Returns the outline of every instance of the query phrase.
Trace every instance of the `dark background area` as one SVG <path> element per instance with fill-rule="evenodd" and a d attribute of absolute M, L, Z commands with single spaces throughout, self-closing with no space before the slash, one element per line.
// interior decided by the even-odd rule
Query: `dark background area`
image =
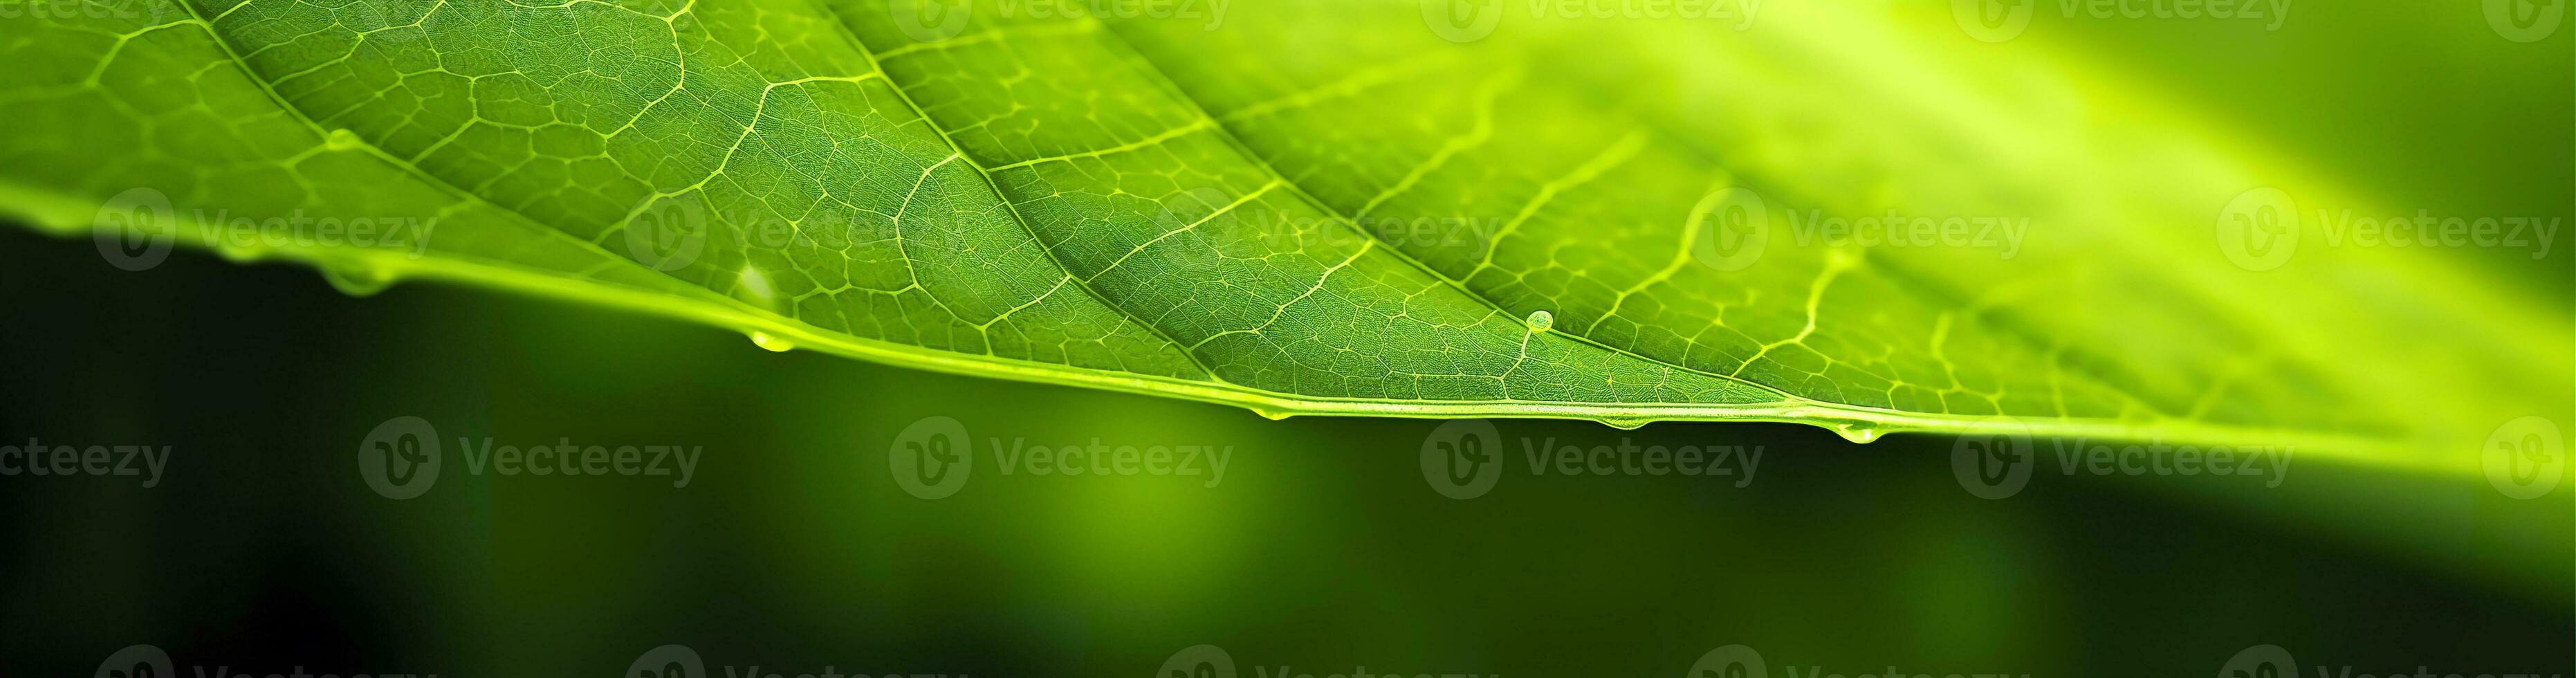
<path fill-rule="evenodd" d="M 897 369 L 806 352 L 770 353 L 717 329 L 439 285 L 402 285 L 374 298 L 345 298 L 302 267 L 236 264 L 184 249 L 153 270 L 129 274 L 100 261 L 91 242 L 0 230 L 0 440 L 172 446 L 171 463 L 156 488 L 125 477 L 0 477 L 0 673 L 87 676 L 120 647 L 155 644 L 190 672 L 613 676 L 653 646 L 687 644 L 711 672 L 1048 675 L 1146 675 L 1182 647 L 1216 643 L 1254 672 L 1553 675 L 1679 675 L 1710 648 L 1745 643 L 1782 668 L 1856 674 L 2208 675 L 2249 645 L 2282 645 L 2309 671 L 2567 674 L 2576 658 L 2572 490 L 2516 502 L 2473 478 L 2428 478 L 2298 459 L 2278 489 L 2244 478 L 2062 476 L 2045 459 L 2025 491 L 2003 501 L 1971 497 L 1950 475 L 1951 438 L 1905 434 L 1863 446 L 1798 425 L 1667 423 L 1627 432 L 1581 422 L 1498 420 L 1512 463 L 1490 495 L 1455 501 L 1432 491 L 1417 462 L 1431 420 L 1265 419 L 1227 407 Z M 956 497 L 924 501 L 894 484 L 885 457 L 898 431 L 926 416 L 955 416 L 976 436 L 1060 443 L 1232 445 L 1226 479 L 1002 476 L 983 465 Z M 677 443 L 705 449 L 694 479 L 466 475 L 452 444 L 460 436 L 516 445 Z M 1530 476 L 1519 460 L 1521 438 L 1572 444 L 1762 445 L 1755 479 Z M 442 477 L 421 498 L 378 497 L 358 475 L 360 443 L 382 421 L 422 416 L 450 442 Z"/>

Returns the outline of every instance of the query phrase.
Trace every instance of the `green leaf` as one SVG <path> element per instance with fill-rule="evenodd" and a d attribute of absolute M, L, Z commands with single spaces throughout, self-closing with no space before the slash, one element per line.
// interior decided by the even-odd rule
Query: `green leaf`
<path fill-rule="evenodd" d="M 946 10 L 928 3 L 761 0 L 518 3 L 253 0 L 172 4 L 123 0 L 6 18 L 0 110 L 21 132 L 0 139 L 0 208 L 49 231 L 106 233 L 110 261 L 147 266 L 157 236 L 239 257 L 300 259 L 357 293 L 405 278 L 443 279 L 633 308 L 742 330 L 772 349 L 809 348 L 910 366 L 1231 403 L 1269 414 L 1573 417 L 1629 426 L 1662 419 L 1796 420 L 1861 438 L 1908 430 L 2299 444 L 2390 465 L 2474 471 L 2476 440 L 2515 414 L 2564 412 L 2565 317 L 2458 263 L 2410 251 L 2313 248 L 2279 269 L 2231 260 L 2224 211 L 2251 188 L 2275 187 L 2304 205 L 2372 204 L 2102 79 L 1994 55 L 1932 15 L 1832 7 L 1775 9 L 1752 31 L 1705 20 L 1535 19 L 1506 4 L 1500 26 L 1453 23 L 1428 2 L 1180 4 L 1177 17 L 1069 17 L 1028 1 Z M 1930 243 L 1819 236 L 1818 222 L 1888 219 L 1934 227 Z M 2104 119 L 2066 114 L 2089 106 L 2135 111 Z"/>

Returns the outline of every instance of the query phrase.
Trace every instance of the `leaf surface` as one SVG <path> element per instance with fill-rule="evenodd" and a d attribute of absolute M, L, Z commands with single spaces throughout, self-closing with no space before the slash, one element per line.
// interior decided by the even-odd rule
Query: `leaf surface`
<path fill-rule="evenodd" d="M 2064 108 L 2145 103 L 2035 64 L 1993 63 L 1956 35 L 1931 35 L 1906 16 L 1827 8 L 1735 33 L 1692 22 L 1523 20 L 1461 44 L 1413 3 L 1234 3 L 1219 21 L 1045 17 L 995 4 L 949 14 L 869 1 L 524 2 L 219 1 L 86 5 L 102 12 L 9 18 L 0 111 L 32 133 L 0 137 L 0 209 L 61 232 L 143 228 L 238 257 L 306 260 L 357 292 L 409 277 L 449 279 L 665 313 L 751 332 L 768 348 L 804 347 L 935 369 L 1241 404 L 1267 414 L 1581 417 L 1626 426 L 1670 418 L 1815 422 L 1856 438 L 1913 430 L 2310 444 L 2399 465 L 2475 468 L 2417 444 L 2476 439 L 2570 373 L 2569 357 L 2522 295 L 2430 257 L 2380 250 L 2314 253 L 2289 270 L 2247 271 L 2209 236 L 2228 200 L 2254 186 L 2289 185 L 2307 200 L 2342 195 L 2331 181 L 2230 143 L 2180 113 L 2089 120 Z M 1819 238 L 1816 224 L 1837 216 L 1966 230 L 1932 248 Z M 355 244 L 358 220 L 408 235 Z M 2457 351 L 2427 356 L 2423 328 Z"/>

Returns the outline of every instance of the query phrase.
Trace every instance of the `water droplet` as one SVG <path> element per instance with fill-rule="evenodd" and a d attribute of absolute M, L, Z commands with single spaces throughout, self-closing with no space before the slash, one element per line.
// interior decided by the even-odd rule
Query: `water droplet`
<path fill-rule="evenodd" d="M 1831 427 L 1839 436 L 1856 443 L 1868 443 L 1873 441 L 1881 434 L 1877 429 L 1867 426 L 1848 424 L 1838 424 Z"/>
<path fill-rule="evenodd" d="M 1532 312 L 1527 318 L 1527 323 L 1533 330 L 1542 332 L 1547 331 L 1551 328 L 1553 321 L 1553 314 L 1543 309 Z"/>
<path fill-rule="evenodd" d="M 363 147 L 365 143 L 354 131 L 344 128 L 331 130 L 326 136 L 325 143 L 326 148 L 336 151 L 345 151 Z"/>
<path fill-rule="evenodd" d="M 391 271 L 361 264 L 338 264 L 326 266 L 320 270 L 323 276 L 335 289 L 354 297 L 372 296 L 385 290 L 396 280 Z"/>
<path fill-rule="evenodd" d="M 1291 413 L 1284 411 L 1277 411 L 1261 409 L 1254 409 L 1253 411 L 1260 416 L 1273 421 L 1283 420 L 1291 416 Z"/>
<path fill-rule="evenodd" d="M 760 331 L 755 331 L 750 334 L 751 340 L 761 348 L 776 352 L 785 352 L 796 348 L 791 341 Z"/>

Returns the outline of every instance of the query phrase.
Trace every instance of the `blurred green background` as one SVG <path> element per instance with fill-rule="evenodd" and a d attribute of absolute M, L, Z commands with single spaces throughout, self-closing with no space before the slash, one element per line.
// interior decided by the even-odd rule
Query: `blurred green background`
<path fill-rule="evenodd" d="M 1631 432 L 1576 422 L 1499 421 L 1511 465 L 1490 495 L 1453 501 L 1425 482 L 1417 453 L 1436 421 L 1262 418 L 1226 407 L 894 369 L 805 352 L 770 354 L 718 329 L 432 284 L 351 300 L 299 267 L 234 265 L 192 250 L 139 274 L 101 262 L 91 242 L 0 231 L 0 441 L 173 446 L 166 479 L 0 477 L 0 674 L 87 675 L 119 647 L 153 643 L 189 666 L 251 672 L 616 675 L 650 647 L 688 644 L 717 675 L 757 665 L 763 674 L 1144 675 L 1192 644 L 1224 646 L 1241 668 L 1327 674 L 1679 675 L 1710 648 L 1745 643 L 1771 663 L 1847 674 L 2208 675 L 2249 645 L 2282 645 L 2309 671 L 2576 674 L 2576 487 L 2513 501 L 2476 478 L 2431 478 L 2297 460 L 2279 488 L 2251 479 L 2060 476 L 2044 463 L 2025 491 L 2003 501 L 1972 497 L 1950 475 L 1950 438 L 1906 434 L 1864 446 L 1803 426 L 1668 422 Z M 2495 39 L 2469 2 L 2299 6 L 2282 32 L 2175 21 L 2061 20 L 2047 4 L 2026 38 L 1994 48 L 2084 55 L 2066 69 L 2118 73 L 2311 167 L 2326 168 L 2382 202 L 2460 214 L 2576 214 L 2576 28 L 2529 45 Z M 982 462 L 958 495 L 929 501 L 903 493 L 887 469 L 888 447 L 903 428 L 931 415 L 957 418 L 977 441 L 1232 446 L 1225 478 L 1002 476 Z M 704 448 L 694 479 L 468 476 L 451 442 L 460 436 L 516 444 L 675 444 Z M 1754 481 L 1682 477 L 1533 477 L 1517 464 L 1521 442 L 1762 445 Z M 359 479 L 356 452 L 378 423 L 422 416 L 450 443 L 444 474 L 424 497 L 388 501 Z M 2531 288 L 2576 318 L 2576 258 L 2563 238 L 2545 261 L 2512 250 L 2444 253 Z M 1945 2 L 1893 10 L 1946 14 Z"/>
<path fill-rule="evenodd" d="M 1995 502 L 1970 496 L 1951 476 L 1947 438 L 1907 435 L 1859 446 L 1808 426 L 1678 423 L 1627 432 L 1577 422 L 1501 421 L 1512 465 L 1489 495 L 1462 502 L 1433 492 L 1416 452 L 1434 421 L 1267 419 L 1219 406 L 912 372 L 803 352 L 774 355 L 710 328 L 445 287 L 405 286 L 365 301 L 342 298 L 300 268 L 237 266 L 194 255 L 133 275 L 85 257 L 90 243 L 5 234 L 7 429 L 58 444 L 173 444 L 167 478 L 148 490 L 131 478 L 7 478 L 1 651 L 14 675 L 85 675 L 118 647 L 154 643 L 189 665 L 463 675 L 615 675 L 648 647 L 687 643 L 710 663 L 797 674 L 1147 675 L 1181 647 L 1219 644 L 1243 669 L 1554 675 L 1677 675 L 1711 647 L 1747 643 L 1771 660 L 1861 675 L 1882 670 L 2060 675 L 2206 675 L 2246 646 L 2267 643 L 2356 671 L 2567 671 L 2571 633 L 2568 490 L 2534 501 L 2509 500 L 2477 479 L 2422 479 L 2295 460 L 2278 489 L 2249 478 L 2095 478 L 2040 472 L 2019 495 Z M 1216 488 L 1188 478 L 1000 476 L 983 460 L 960 493 L 934 502 L 903 493 L 887 471 L 886 450 L 902 427 L 932 415 L 958 417 L 973 435 L 1076 443 L 1233 445 L 1233 462 Z M 385 500 L 360 480 L 356 452 L 376 424 L 402 414 L 427 418 L 444 438 L 493 436 L 503 445 L 680 443 L 706 449 L 687 488 L 656 478 L 467 476 L 451 443 L 439 482 L 418 499 Z M 1747 487 L 1724 478 L 1528 476 L 1517 455 L 1522 436 L 1581 444 L 1760 444 L 1766 452 Z"/>

